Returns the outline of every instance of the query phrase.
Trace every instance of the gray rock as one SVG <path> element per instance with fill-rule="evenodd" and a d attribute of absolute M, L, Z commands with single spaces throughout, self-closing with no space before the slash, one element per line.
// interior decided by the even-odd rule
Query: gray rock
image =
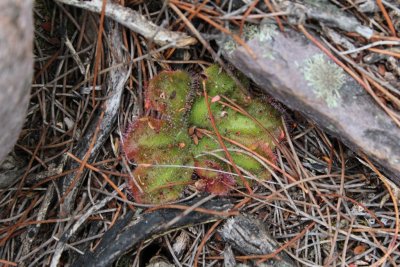
<path fill-rule="evenodd" d="M 17 0 L 13 1 L 0 1 L 0 91 L 0 120 L 1 124 L 0 131 L 0 163 L 11 150 L 17 140 L 25 118 L 30 96 L 30 87 L 33 69 L 33 56 L 32 51 L 33 35 L 32 0 Z"/>

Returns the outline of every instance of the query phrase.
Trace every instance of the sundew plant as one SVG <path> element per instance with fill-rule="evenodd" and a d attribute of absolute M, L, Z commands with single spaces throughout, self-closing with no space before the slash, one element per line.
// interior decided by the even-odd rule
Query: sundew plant
<path fill-rule="evenodd" d="M 220 69 L 216 64 L 204 70 L 203 74 L 194 76 L 185 71 L 163 71 L 150 80 L 145 95 L 145 115 L 131 125 L 125 134 L 123 142 L 123 151 L 130 162 L 136 165 L 132 175 L 136 182 L 129 180 L 130 187 L 136 201 L 147 203 L 163 203 L 175 200 L 181 196 L 185 186 L 194 185 L 197 190 L 220 195 L 226 194 L 233 188 L 244 183 L 248 186 L 253 184 L 255 180 L 269 179 L 270 175 L 262 161 L 274 161 L 275 157 L 273 151 L 282 133 L 280 118 L 275 110 L 264 101 L 251 97 L 240 89 L 232 78 Z M 238 75 L 243 85 L 248 85 L 246 79 Z M 223 141 L 223 147 L 217 136 Z M 208 97 L 206 102 L 204 90 Z M 240 174 L 234 171 L 240 169 Z M 228 152 L 230 160 L 226 157 Z"/>

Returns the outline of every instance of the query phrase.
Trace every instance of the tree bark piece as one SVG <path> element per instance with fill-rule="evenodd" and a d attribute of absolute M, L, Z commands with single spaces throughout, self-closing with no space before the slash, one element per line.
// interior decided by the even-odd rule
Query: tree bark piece
<path fill-rule="evenodd" d="M 236 217 L 229 219 L 223 226 L 219 232 L 224 240 L 232 246 L 236 250 L 246 255 L 259 255 L 272 253 L 279 248 L 278 244 L 270 235 L 261 221 L 244 216 L 236 216 Z M 287 267 L 296 266 L 291 260 L 287 254 L 282 252 L 277 255 L 282 259 L 278 260 L 270 260 L 266 266 Z"/>
<path fill-rule="evenodd" d="M 339 8 L 327 0 L 321 0 L 317 1 L 313 0 L 304 0 L 300 3 L 293 1 L 279 1 L 277 4 L 280 11 L 287 12 L 291 18 L 291 19 L 295 18 L 299 21 L 303 21 L 306 19 L 313 19 L 319 21 L 320 23 L 335 27 L 348 32 L 356 32 L 365 38 L 370 39 L 373 34 L 373 30 L 368 27 L 363 25 L 354 17 L 343 11 Z"/>
<path fill-rule="evenodd" d="M 104 118 L 100 121 L 100 116 L 93 120 L 86 134 L 82 137 L 74 148 L 73 153 L 76 157 L 83 159 L 87 152 L 91 154 L 89 154 L 88 162 L 91 163 L 98 153 L 109 136 L 115 125 L 120 105 L 121 98 L 124 88 L 126 82 L 130 73 L 130 67 L 128 64 L 124 64 L 112 69 L 107 77 L 107 98 L 102 105 L 102 109 L 104 112 Z M 110 66 L 117 65 L 127 61 L 128 59 L 122 48 L 123 48 L 121 27 L 115 21 L 110 20 L 106 22 L 106 30 L 110 41 L 110 45 L 109 49 L 113 51 L 109 53 L 110 57 L 108 62 Z M 75 199 L 81 180 L 79 180 L 73 189 L 69 192 L 61 206 L 61 211 L 67 216 L 71 213 Z M 77 172 L 73 172 L 65 177 L 62 182 L 62 193 L 64 194 L 69 188 L 77 174 Z M 100 122 L 100 128 L 94 147 L 88 152 L 95 131 L 96 127 Z M 79 168 L 79 163 L 70 161 L 66 169 Z"/>
<path fill-rule="evenodd" d="M 20 0 L 18 1 L 0 1 L 0 86 L 1 90 L 0 99 L 0 119 L 1 123 L 0 134 L 0 162 L 8 154 L 16 142 L 23 124 L 28 106 L 30 94 L 30 87 L 33 70 L 33 34 L 32 1 L 28 0 Z"/>
<path fill-rule="evenodd" d="M 274 25 L 263 24 L 253 30 L 247 44 L 258 56 L 255 60 L 243 47 L 236 48 L 235 44 L 230 41 L 221 43 L 227 59 L 263 89 L 277 99 L 292 109 L 300 112 L 339 139 L 356 152 L 364 153 L 384 168 L 390 177 L 396 184 L 400 186 L 400 130 L 364 89 L 360 85 L 306 38 L 297 32 L 287 29 L 283 35 Z"/>

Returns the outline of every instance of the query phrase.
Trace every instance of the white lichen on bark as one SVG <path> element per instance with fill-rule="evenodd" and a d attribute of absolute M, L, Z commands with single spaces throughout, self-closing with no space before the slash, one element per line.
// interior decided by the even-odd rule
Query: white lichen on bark
<path fill-rule="evenodd" d="M 343 69 L 334 63 L 330 61 L 322 54 L 317 54 L 306 60 L 304 64 L 302 69 L 305 79 L 316 94 L 319 97 L 324 99 L 329 107 L 336 107 L 340 98 L 340 90 L 345 83 L 346 75 Z"/>

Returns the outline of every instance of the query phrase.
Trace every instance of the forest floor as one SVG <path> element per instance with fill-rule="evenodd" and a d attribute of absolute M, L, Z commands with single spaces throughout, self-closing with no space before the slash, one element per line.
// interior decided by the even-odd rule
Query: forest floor
<path fill-rule="evenodd" d="M 233 67 L 224 59 L 216 41 L 222 32 L 234 36 L 231 30 L 259 24 L 263 19 L 277 23 L 278 29 L 288 27 L 300 31 L 290 20 L 286 11 L 279 11 L 279 1 L 182 1 L 178 0 L 162 1 L 121 0 L 122 15 L 128 9 L 136 11 L 130 18 L 103 8 L 103 3 L 112 1 L 37 0 L 34 5 L 35 31 L 34 49 L 35 65 L 30 104 L 25 124 L 15 150 L 16 157 L 20 159 L 23 172 L 13 186 L 0 190 L 0 266 L 83 266 L 103 266 L 101 262 L 114 266 L 155 266 L 155 262 L 164 266 L 259 266 L 264 262 L 270 261 L 279 266 L 328 266 L 400 266 L 398 197 L 400 193 L 388 177 L 363 157 L 358 155 L 303 116 L 272 100 L 284 120 L 283 139 L 274 151 L 275 160 L 265 165 L 272 174 L 270 180 L 253 183 L 250 192 L 243 186 L 238 186 L 222 197 L 198 191 L 194 181 L 185 187 L 180 200 L 160 205 L 139 203 L 128 185 L 135 167 L 124 155 L 121 144 L 129 127 L 146 112 L 145 93 L 149 80 L 163 70 L 182 70 L 198 72 L 215 63 L 219 63 L 224 71 L 232 71 Z M 333 38 L 316 20 L 300 19 L 296 21 L 338 49 L 354 51 L 347 54 L 364 70 L 378 77 L 378 85 L 371 86 L 381 104 L 388 109 L 394 120 L 399 120 L 400 94 L 390 88 L 399 88 L 400 67 L 400 39 L 396 37 L 400 26 L 400 10 L 389 1 L 330 1 L 339 8 L 374 30 L 374 38 L 368 40 L 355 33 L 344 33 L 338 30 Z M 271 236 L 272 250 L 246 252 L 221 232 L 230 220 L 240 214 L 254 222 L 256 230 Z M 118 28 L 113 20 L 134 21 Z M 86 253 L 105 260 L 97 262 L 82 255 Z M 88 11 L 90 3 L 99 3 L 95 12 Z M 258 239 L 253 235 L 240 242 L 251 242 Z M 130 243 L 125 231 L 137 238 Z M 182 42 L 168 41 L 179 35 Z M 236 43 L 244 45 L 239 33 Z M 170 218 L 162 212 L 170 212 L 174 217 Z M 253 91 L 257 91 L 255 84 L 249 84 Z M 107 247 L 113 246 L 120 251 L 116 252 Z M 133 18 L 140 13 L 144 19 Z M 120 231 L 113 235 L 108 229 Z M 148 230 L 141 223 L 147 221 Z"/>

